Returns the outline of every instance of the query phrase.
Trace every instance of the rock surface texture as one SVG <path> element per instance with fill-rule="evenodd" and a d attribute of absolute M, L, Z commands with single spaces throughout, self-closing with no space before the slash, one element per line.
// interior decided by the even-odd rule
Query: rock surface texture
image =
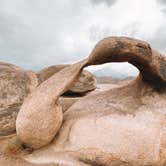
<path fill-rule="evenodd" d="M 81 73 L 70 88 L 69 89 L 68 91 L 70 92 L 77 93 L 84 93 L 94 90 L 96 87 L 96 80 L 94 76 L 89 72 L 85 70 L 84 69 Z M 41 83 L 46 80 L 54 74 L 58 72 L 68 66 L 71 66 L 69 65 L 54 65 L 56 66 L 51 66 L 44 69 L 38 72 L 37 75 L 39 79 L 40 84 Z"/>
<path fill-rule="evenodd" d="M 16 122 L 17 137 L 26 145 L 35 149 L 33 153 L 19 156 L 19 164 L 32 166 L 33 165 L 41 165 L 48 166 L 52 165 L 69 166 L 164 166 L 166 162 L 166 70 L 166 58 L 151 48 L 148 43 L 135 39 L 124 37 L 110 37 L 104 39 L 98 43 L 92 51 L 88 58 L 82 61 L 64 68 L 39 85 L 25 100 L 19 112 Z M 110 62 L 128 62 L 137 67 L 140 71 L 139 76 L 119 86 L 86 96 L 75 102 L 62 114 L 60 107 L 59 97 L 65 92 L 68 91 L 80 74 L 84 67 L 91 65 L 103 64 Z"/>
<path fill-rule="evenodd" d="M 0 137 L 5 136 L 11 134 L 16 131 L 15 130 L 15 122 L 17 114 L 24 99 L 38 84 L 37 78 L 35 74 L 32 72 L 28 72 L 24 71 L 16 66 L 9 64 L 0 62 L 0 66 Z"/>
<path fill-rule="evenodd" d="M 64 68 L 70 65 L 64 65 L 52 66 L 42 70 L 40 72 L 36 73 L 30 71 L 26 71 L 14 65 L 6 63 L 0 62 L 0 116 L 0 138 L 7 136 L 11 134 L 15 133 L 16 127 L 16 118 L 19 110 L 24 100 L 27 96 L 30 93 L 40 84 L 50 77 Z M 72 92 L 81 93 L 85 93 L 92 90 L 96 88 L 96 82 L 94 77 L 91 73 L 87 71 L 83 71 L 75 82 L 70 88 Z M 66 109 L 71 105 L 63 103 L 65 104 L 61 105 Z M 72 103 L 72 99 L 66 97 L 70 103 Z"/>

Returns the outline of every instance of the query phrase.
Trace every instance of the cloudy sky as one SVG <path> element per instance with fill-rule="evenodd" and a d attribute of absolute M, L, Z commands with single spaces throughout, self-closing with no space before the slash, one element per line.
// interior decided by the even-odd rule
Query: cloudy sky
<path fill-rule="evenodd" d="M 166 52 L 166 0 L 0 0 L 0 61 L 5 61 L 11 63 L 13 63 L 26 69 L 38 70 L 49 65 L 74 62 L 87 57 L 97 42 L 104 37 L 113 35 L 134 37 L 148 41 L 153 47 L 164 53 Z M 108 64 L 90 68 L 91 72 L 101 71 L 104 75 L 109 75 L 113 72 L 119 75 L 132 75 L 137 74 L 137 69 L 126 63 L 120 63 L 118 64 Z"/>

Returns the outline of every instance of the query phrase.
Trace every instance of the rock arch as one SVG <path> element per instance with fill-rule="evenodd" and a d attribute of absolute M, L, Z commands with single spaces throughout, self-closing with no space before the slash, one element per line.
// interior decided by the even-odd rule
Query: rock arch
<path fill-rule="evenodd" d="M 166 86 L 166 61 L 165 57 L 160 54 L 156 51 L 151 48 L 149 44 L 143 41 L 135 39 L 124 37 L 109 37 L 100 41 L 95 47 L 92 51 L 88 58 L 84 60 L 64 68 L 62 70 L 45 81 L 36 89 L 30 94 L 24 102 L 21 108 L 16 121 L 16 128 L 18 137 L 25 143 L 29 146 L 35 148 L 39 148 L 43 146 L 48 144 L 54 137 L 58 132 L 62 123 L 63 115 L 60 107 L 56 102 L 60 95 L 67 91 L 72 84 L 79 75 L 82 69 L 87 66 L 92 65 L 102 64 L 108 62 L 128 62 L 134 65 L 140 70 L 139 81 L 141 80 L 143 83 L 147 84 L 157 90 L 163 90 Z"/>

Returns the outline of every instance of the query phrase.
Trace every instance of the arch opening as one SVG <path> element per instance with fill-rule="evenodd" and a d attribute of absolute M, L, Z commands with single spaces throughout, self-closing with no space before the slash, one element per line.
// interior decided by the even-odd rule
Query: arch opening
<path fill-rule="evenodd" d="M 139 70 L 133 65 L 127 62 L 123 62 L 119 63 L 104 63 L 106 64 L 91 66 L 85 68 L 97 77 L 110 77 L 114 79 L 124 79 L 130 77 L 130 78 L 135 77 L 139 75 Z"/>

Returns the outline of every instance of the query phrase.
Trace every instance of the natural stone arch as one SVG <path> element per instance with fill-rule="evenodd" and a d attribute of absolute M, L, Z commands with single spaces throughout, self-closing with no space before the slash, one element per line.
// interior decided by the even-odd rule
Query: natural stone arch
<path fill-rule="evenodd" d="M 166 57 L 157 52 L 156 50 L 152 49 L 150 45 L 146 42 L 140 40 L 124 37 L 109 37 L 104 39 L 97 43 L 97 44 L 91 53 L 88 59 L 88 64 L 86 65 L 93 65 L 106 63 L 111 62 L 128 62 L 136 67 L 140 72 L 140 74 L 144 81 L 147 82 L 157 88 L 164 87 L 166 84 Z"/>
<path fill-rule="evenodd" d="M 59 130 L 62 123 L 62 112 L 56 102 L 60 95 L 67 91 L 72 84 L 80 73 L 83 68 L 90 65 L 102 64 L 108 62 L 128 62 L 132 64 L 137 67 L 140 71 L 139 81 L 141 80 L 142 82 L 151 86 L 157 90 L 161 90 L 166 87 L 165 64 L 165 57 L 161 55 L 151 48 L 149 44 L 143 41 L 138 40 L 124 37 L 110 37 L 105 39 L 104 39 L 97 44 L 88 58 L 82 61 L 65 68 L 42 83 L 37 89 L 32 92 L 24 102 L 17 118 L 16 125 L 17 134 L 20 139 L 29 146 L 35 148 L 39 148 L 43 146 L 48 144 L 53 138 Z"/>

